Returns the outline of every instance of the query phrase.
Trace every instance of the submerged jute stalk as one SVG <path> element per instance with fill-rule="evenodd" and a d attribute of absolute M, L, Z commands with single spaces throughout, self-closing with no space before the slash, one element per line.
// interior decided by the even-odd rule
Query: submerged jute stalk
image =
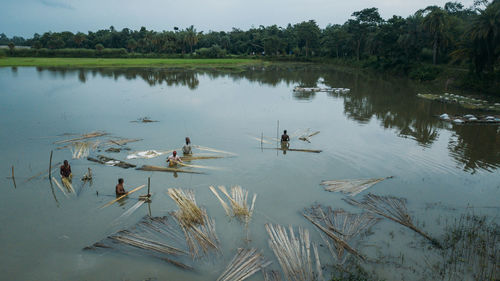
<path fill-rule="evenodd" d="M 207 253 L 211 250 L 220 251 L 219 246 L 219 241 L 216 233 L 215 226 L 215 220 L 208 217 L 205 210 L 202 211 L 203 224 L 196 225 L 194 224 L 187 225 L 179 218 L 177 213 L 173 213 L 174 218 L 177 220 L 179 225 L 183 232 L 185 237 L 186 243 L 193 258 L 200 257 Z"/>
<path fill-rule="evenodd" d="M 323 208 L 320 206 L 314 206 L 305 210 L 304 215 L 307 219 L 317 227 L 321 231 L 328 237 L 321 236 L 325 243 L 328 247 L 333 257 L 337 259 L 338 263 L 341 264 L 345 262 L 344 250 L 346 250 L 355 256 L 363 260 L 366 258 L 348 244 L 350 240 L 358 235 L 364 230 L 369 228 L 379 220 L 372 215 L 368 213 L 355 214 L 349 213 L 341 209 L 332 210 L 332 207 Z"/>
<path fill-rule="evenodd" d="M 394 221 L 409 228 L 427 239 L 434 245 L 439 248 L 442 248 L 439 242 L 418 228 L 413 224 L 411 216 L 408 213 L 406 206 L 406 200 L 402 198 L 398 198 L 393 196 L 379 196 L 371 193 L 364 196 L 363 200 L 360 202 L 350 198 L 344 198 L 343 200 L 352 205 L 366 209 L 368 211 Z"/>
<path fill-rule="evenodd" d="M 248 204 L 248 190 L 243 189 L 241 186 L 235 186 L 231 187 L 231 195 L 229 194 L 224 186 L 218 186 L 219 190 L 225 195 L 229 201 L 228 205 L 219 195 L 215 187 L 211 186 L 210 185 L 210 189 L 218 199 L 226 212 L 227 216 L 233 216 L 237 218 L 241 221 L 248 225 L 248 224 L 252 217 L 255 205 L 257 194 L 254 193 L 251 204 Z"/>
<path fill-rule="evenodd" d="M 325 190 L 333 192 L 341 192 L 350 196 L 354 196 L 376 184 L 386 179 L 392 178 L 393 176 L 382 178 L 358 179 L 334 180 L 322 181 L 320 184 L 326 186 Z"/>
<path fill-rule="evenodd" d="M 298 229 L 298 235 L 297 237 L 291 225 L 288 234 L 285 227 L 278 225 L 266 224 L 265 227 L 270 238 L 269 241 L 269 245 L 273 251 L 283 271 L 286 280 L 293 281 L 306 281 L 323 280 L 319 256 L 317 253 L 317 248 L 313 242 L 313 250 L 315 254 L 317 276 L 313 269 L 313 259 L 312 261 L 310 246 L 311 244 L 308 230 L 300 227 Z"/>
<path fill-rule="evenodd" d="M 242 281 L 271 264 L 271 262 L 266 260 L 263 255 L 254 248 L 250 249 L 244 249 L 240 248 L 237 253 L 228 265 L 225 270 L 217 280 L 218 281 Z"/>
<path fill-rule="evenodd" d="M 189 189 L 185 190 L 173 188 L 168 188 L 168 194 L 174 201 L 178 205 L 179 209 L 175 214 L 180 223 L 186 226 L 189 226 L 199 224 L 204 225 L 203 213 L 200 207 L 197 206 L 195 199 L 194 191 Z"/>

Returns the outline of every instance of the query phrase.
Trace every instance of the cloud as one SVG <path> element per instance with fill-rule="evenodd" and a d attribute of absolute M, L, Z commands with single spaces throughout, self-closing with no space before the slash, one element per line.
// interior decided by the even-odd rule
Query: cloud
<path fill-rule="evenodd" d="M 74 7 L 69 4 L 60 2 L 59 1 L 51 0 L 41 0 L 41 3 L 46 6 L 49 7 L 55 8 L 59 8 L 71 10 L 74 10 Z"/>

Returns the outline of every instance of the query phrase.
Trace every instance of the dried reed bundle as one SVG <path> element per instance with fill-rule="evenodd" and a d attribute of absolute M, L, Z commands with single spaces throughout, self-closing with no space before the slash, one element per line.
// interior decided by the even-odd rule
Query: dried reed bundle
<path fill-rule="evenodd" d="M 210 250 L 214 250 L 219 251 L 219 241 L 215 229 L 215 220 L 208 217 L 205 210 L 202 210 L 203 224 L 196 225 L 192 224 L 188 225 L 184 224 L 182 220 L 178 216 L 178 212 L 173 213 L 174 218 L 177 220 L 179 225 L 184 233 L 186 243 L 193 258 L 200 257 L 204 254 L 207 254 Z"/>
<path fill-rule="evenodd" d="M 109 143 L 114 144 L 121 146 L 122 146 L 128 143 L 141 141 L 143 139 L 119 139 L 117 140 L 109 140 Z"/>
<path fill-rule="evenodd" d="M 152 171 L 171 172 L 187 173 L 196 174 L 205 174 L 202 172 L 194 171 L 190 170 L 186 170 L 175 168 L 166 167 L 158 166 L 144 165 L 141 167 L 137 168 L 137 170 Z"/>
<path fill-rule="evenodd" d="M 153 256 L 167 262 L 184 269 L 193 269 L 192 266 L 180 261 L 185 260 L 188 262 L 187 258 L 189 254 L 183 234 L 177 223 L 170 223 L 167 217 L 152 217 L 146 216 L 137 224 L 127 230 L 123 230 L 109 236 L 105 239 L 90 246 L 84 248 L 85 250 L 102 249 L 111 249 L 122 250 L 118 245 L 124 245 L 128 248 L 133 249 L 137 249 L 144 251 Z"/>
<path fill-rule="evenodd" d="M 61 191 L 65 196 L 66 197 L 68 198 L 68 195 L 67 194 L 57 180 L 53 177 L 52 178 L 53 181 L 56 185 Z"/>
<path fill-rule="evenodd" d="M 262 270 L 263 275 L 264 279 L 264 281 L 282 281 L 281 276 L 279 272 L 274 270 L 266 271 L 268 270 Z"/>
<path fill-rule="evenodd" d="M 296 236 L 292 227 L 289 227 L 289 235 L 284 227 L 279 225 L 266 224 L 265 226 L 270 238 L 269 243 L 284 273 L 286 279 L 290 281 L 310 281 L 315 280 L 322 275 L 321 272 L 321 268 L 319 268 L 318 276 L 313 272 L 313 262 L 311 257 L 309 231 L 298 227 L 298 236 Z M 317 248 L 313 247 L 317 259 L 316 263 L 319 264 L 319 258 L 317 255 Z"/>
<path fill-rule="evenodd" d="M 79 159 L 84 157 L 88 157 L 88 156 L 90 152 L 91 145 L 91 143 L 87 142 L 73 142 L 71 150 L 73 159 Z"/>
<path fill-rule="evenodd" d="M 320 133 L 320 131 L 316 131 L 311 133 L 310 132 L 309 128 L 307 131 L 297 138 L 300 140 L 310 142 L 310 138 Z"/>
<path fill-rule="evenodd" d="M 229 201 L 231 207 L 221 198 L 214 187 L 210 185 L 210 189 L 218 199 L 226 212 L 227 215 L 237 217 L 241 221 L 248 225 L 248 224 L 251 219 L 255 205 L 257 194 L 254 194 L 250 207 L 247 203 L 248 197 L 248 190 L 243 189 L 241 186 L 235 186 L 231 187 L 231 196 L 229 194 L 224 186 L 218 186 L 219 190 L 226 195 Z"/>
<path fill-rule="evenodd" d="M 251 249 L 243 249 L 239 248 L 237 253 L 232 260 L 228 265 L 225 270 L 217 280 L 218 281 L 240 281 L 244 280 L 260 270 L 268 266 L 271 262 L 267 261 L 261 253 L 257 252 L 257 250 L 253 248 Z"/>
<path fill-rule="evenodd" d="M 407 227 L 426 238 L 434 245 L 441 249 L 440 243 L 435 239 L 416 227 L 413 223 L 411 217 L 408 213 L 406 206 L 406 200 L 402 198 L 398 198 L 393 196 L 379 196 L 371 193 L 364 196 L 363 200 L 359 202 L 351 198 L 345 198 L 344 200 L 349 204 L 366 209 L 366 210 L 391 220 Z"/>
<path fill-rule="evenodd" d="M 236 156 L 237 154 L 230 152 L 225 151 L 211 148 L 197 145 L 193 146 L 193 147 L 200 150 L 213 152 L 225 154 Z"/>
<path fill-rule="evenodd" d="M 200 207 L 197 206 L 195 199 L 194 191 L 190 189 L 185 190 L 173 188 L 168 188 L 168 194 L 175 202 L 178 206 L 180 210 L 175 213 L 177 218 L 181 224 L 187 227 L 199 224 L 203 225 L 204 221 L 203 212 Z"/>
<path fill-rule="evenodd" d="M 68 178 L 65 178 L 65 177 L 61 179 L 61 181 L 66 188 L 70 193 L 75 193 L 75 191 L 71 183 Z"/>
<path fill-rule="evenodd" d="M 104 132 L 91 132 L 93 133 L 84 134 L 79 137 L 71 139 L 63 140 L 54 142 L 54 144 L 58 144 L 67 143 L 73 142 L 85 139 L 94 138 L 106 135 L 108 134 Z"/>
<path fill-rule="evenodd" d="M 376 184 L 386 179 L 392 178 L 393 176 L 382 178 L 360 179 L 356 179 L 336 180 L 322 181 L 320 185 L 326 185 L 325 190 L 333 192 L 341 192 L 350 196 L 354 196 Z"/>
<path fill-rule="evenodd" d="M 344 250 L 348 251 L 357 257 L 364 259 L 364 257 L 357 251 L 348 245 L 349 240 L 360 234 L 362 231 L 367 229 L 377 222 L 379 219 L 368 213 L 355 214 L 349 213 L 341 209 L 332 210 L 332 207 L 323 208 L 320 206 L 314 206 L 309 209 L 305 210 L 304 216 L 316 226 L 320 230 L 327 235 L 328 239 L 322 235 L 323 240 L 328 247 L 333 257 L 337 259 L 338 263 L 341 264 L 345 262 Z M 332 245 L 329 240 L 334 243 Z"/>
<path fill-rule="evenodd" d="M 225 156 L 216 155 L 212 155 L 206 154 L 208 155 L 198 154 L 193 154 L 195 155 L 191 155 L 183 156 L 182 159 L 184 161 L 200 160 L 211 159 L 216 159 L 225 158 Z"/>

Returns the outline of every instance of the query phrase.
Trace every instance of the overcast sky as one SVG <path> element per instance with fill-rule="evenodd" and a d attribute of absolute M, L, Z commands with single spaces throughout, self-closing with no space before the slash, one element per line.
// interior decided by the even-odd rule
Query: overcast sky
<path fill-rule="evenodd" d="M 386 19 L 394 15 L 399 15 L 405 17 L 420 9 L 430 5 L 437 5 L 442 6 L 450 0 L 379 0 L 375 1 L 363 0 L 215 0 L 208 1 L 196 0 L 65 0 L 2 0 L 0 7 L 0 31 L 11 37 L 15 35 L 26 37 L 30 37 L 35 33 L 69 31 L 74 32 L 79 31 L 86 32 L 109 28 L 112 24 L 118 31 L 126 27 L 138 30 L 141 26 L 158 31 L 167 30 L 172 30 L 174 26 L 185 28 L 193 24 L 198 31 L 229 31 L 234 27 L 245 30 L 253 26 L 257 27 L 262 25 L 266 26 L 276 24 L 283 27 L 290 23 L 294 24 L 302 21 L 314 19 L 322 29 L 328 24 L 343 24 L 353 12 L 372 7 L 377 7 L 382 17 Z M 472 4 L 473 0 L 458 1 L 468 7 Z"/>

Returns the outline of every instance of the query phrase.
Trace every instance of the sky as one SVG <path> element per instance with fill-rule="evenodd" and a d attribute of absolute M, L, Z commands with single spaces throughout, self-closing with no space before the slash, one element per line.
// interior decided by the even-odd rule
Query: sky
<path fill-rule="evenodd" d="M 450 0 L 380 0 L 374 1 L 362 0 L 209 0 L 68 0 L 2 0 L 0 12 L 0 33 L 4 33 L 9 37 L 15 36 L 32 37 L 34 33 L 70 31 L 75 32 L 80 31 L 85 33 L 114 26 L 118 31 L 125 27 L 136 30 L 142 26 L 156 31 L 173 30 L 174 26 L 183 29 L 192 25 L 199 31 L 230 31 L 233 27 L 245 30 L 262 25 L 267 26 L 275 24 L 284 27 L 289 23 L 293 24 L 314 19 L 322 29 L 328 24 L 341 24 L 348 20 L 353 12 L 367 8 L 376 7 L 383 18 L 387 19 L 395 15 L 406 17 L 419 9 L 432 5 L 442 6 Z M 473 0 L 459 0 L 466 8 L 472 5 Z"/>

